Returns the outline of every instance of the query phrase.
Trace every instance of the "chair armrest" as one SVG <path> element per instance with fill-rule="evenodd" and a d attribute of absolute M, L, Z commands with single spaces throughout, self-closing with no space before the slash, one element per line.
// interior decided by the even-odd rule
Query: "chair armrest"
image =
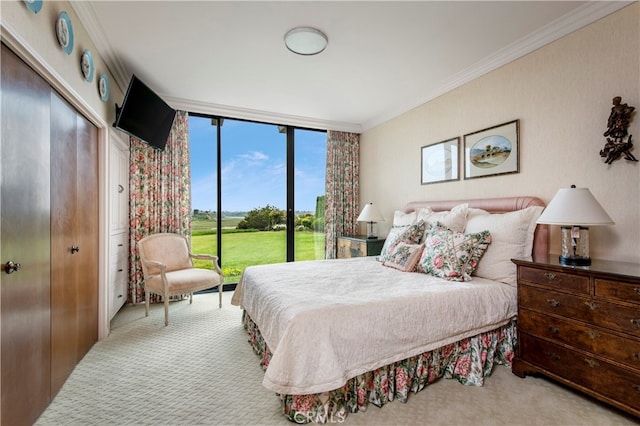
<path fill-rule="evenodd" d="M 222 278 L 223 276 L 222 271 L 220 268 L 218 261 L 219 260 L 218 256 L 206 254 L 197 254 L 189 253 L 189 255 L 192 259 L 205 260 L 211 260 L 216 271 Z"/>
<path fill-rule="evenodd" d="M 143 261 L 141 259 L 141 262 L 144 262 L 147 267 L 149 267 L 151 266 L 159 268 L 161 273 L 164 273 L 166 270 L 166 266 L 165 264 L 158 261 L 155 261 L 151 260 Z"/>
<path fill-rule="evenodd" d="M 218 259 L 218 257 L 214 255 L 204 254 L 197 254 L 189 253 L 189 256 L 194 259 L 204 260 L 208 260 L 217 261 Z"/>

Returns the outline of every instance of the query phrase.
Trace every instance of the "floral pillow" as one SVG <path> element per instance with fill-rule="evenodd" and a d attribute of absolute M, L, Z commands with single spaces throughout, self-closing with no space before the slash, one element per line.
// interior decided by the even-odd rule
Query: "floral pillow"
<path fill-rule="evenodd" d="M 411 244 L 404 242 L 399 242 L 389 254 L 388 259 L 383 262 L 383 265 L 406 272 L 414 271 L 417 263 L 421 256 L 424 246 L 423 244 Z"/>
<path fill-rule="evenodd" d="M 426 237 L 424 243 L 425 248 L 416 267 L 417 271 L 429 274 L 452 281 L 471 281 L 471 275 L 477 266 L 482 256 L 491 242 L 491 236 L 489 230 L 476 233 L 456 233 L 439 223 L 435 225 L 430 225 L 426 232 Z"/>
<path fill-rule="evenodd" d="M 416 244 L 420 243 L 423 236 L 426 225 L 424 221 L 419 221 L 418 223 L 409 226 L 392 228 L 387 236 L 380 253 L 379 260 L 383 262 L 391 259 L 388 257 L 397 244 L 403 242 L 411 244 Z"/>

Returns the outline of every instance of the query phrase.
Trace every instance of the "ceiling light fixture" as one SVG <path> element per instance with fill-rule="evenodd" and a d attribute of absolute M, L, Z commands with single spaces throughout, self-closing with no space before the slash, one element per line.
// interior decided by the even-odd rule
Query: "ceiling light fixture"
<path fill-rule="evenodd" d="M 284 37 L 285 44 L 288 49 L 296 54 L 308 56 L 317 54 L 323 51 L 326 47 L 328 43 L 328 38 L 322 31 L 309 27 L 296 27 L 287 32 Z"/>

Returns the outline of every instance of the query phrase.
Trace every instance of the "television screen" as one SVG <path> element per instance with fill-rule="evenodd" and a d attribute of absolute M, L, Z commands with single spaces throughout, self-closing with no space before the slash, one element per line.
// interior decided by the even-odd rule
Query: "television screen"
<path fill-rule="evenodd" d="M 133 74 L 120 109 L 116 103 L 116 120 L 112 126 L 147 143 L 156 149 L 163 150 L 165 146 L 175 117 L 176 111 L 167 104 L 153 91 Z"/>

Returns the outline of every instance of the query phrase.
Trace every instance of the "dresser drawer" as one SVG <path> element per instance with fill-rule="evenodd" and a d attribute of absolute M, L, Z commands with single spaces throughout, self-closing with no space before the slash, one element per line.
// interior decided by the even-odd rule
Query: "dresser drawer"
<path fill-rule="evenodd" d="M 599 297 L 609 298 L 634 303 L 640 304 L 640 284 L 627 283 L 623 282 L 595 278 L 595 295 Z"/>
<path fill-rule="evenodd" d="M 518 267 L 518 280 L 526 281 L 532 283 L 539 284 L 564 291 L 569 291 L 589 294 L 589 277 L 578 276 L 566 273 L 545 270 L 527 267 Z"/>
<path fill-rule="evenodd" d="M 545 313 L 549 313 L 596 325 L 602 327 L 633 335 L 640 338 L 640 309 L 619 305 L 599 299 L 575 296 L 567 294 L 524 285 L 520 285 L 518 289 L 518 304 L 520 308 L 529 309 Z"/>
<path fill-rule="evenodd" d="M 519 342 L 525 360 L 542 368 L 556 375 L 593 390 L 594 392 L 633 408 L 636 411 L 640 410 L 640 371 L 622 368 L 599 359 L 528 335 L 524 333 L 520 335 Z"/>
<path fill-rule="evenodd" d="M 562 318 L 549 316 L 524 309 L 519 311 L 518 328 L 522 332 L 541 337 L 560 343 L 582 349 L 625 364 L 633 368 L 640 369 L 640 341 L 621 337 L 605 330 Z"/>

